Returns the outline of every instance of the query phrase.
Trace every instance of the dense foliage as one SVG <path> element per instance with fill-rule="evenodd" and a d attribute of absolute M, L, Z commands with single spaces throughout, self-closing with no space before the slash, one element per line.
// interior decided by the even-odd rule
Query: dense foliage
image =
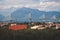
<path fill-rule="evenodd" d="M 49 29 L 37 30 L 38 29 L 34 30 L 28 29 L 15 31 L 14 30 L 10 30 L 6 28 L 2 29 L 0 29 L 0 34 L 1 32 L 0 39 L 3 40 L 60 40 L 60 30 L 53 29 Z"/>

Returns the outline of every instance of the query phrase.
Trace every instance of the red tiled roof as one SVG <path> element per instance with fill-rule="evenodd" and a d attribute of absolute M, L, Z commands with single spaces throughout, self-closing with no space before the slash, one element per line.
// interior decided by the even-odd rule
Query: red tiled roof
<path fill-rule="evenodd" d="M 14 26 L 9 26 L 9 29 L 12 30 L 16 30 L 27 29 L 27 25 L 12 25 Z"/>

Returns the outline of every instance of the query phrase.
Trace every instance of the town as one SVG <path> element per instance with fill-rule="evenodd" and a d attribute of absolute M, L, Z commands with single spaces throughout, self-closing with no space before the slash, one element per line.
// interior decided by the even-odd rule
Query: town
<path fill-rule="evenodd" d="M 0 28 L 3 28 L 7 26 L 8 28 L 8 29 L 12 30 L 16 30 L 29 29 L 36 29 L 40 30 L 41 29 L 50 29 L 48 28 L 56 29 L 60 29 L 60 22 L 38 22 L 26 23 L 28 22 L 22 23 L 10 23 L 2 22 L 4 23 L 0 23 Z"/>

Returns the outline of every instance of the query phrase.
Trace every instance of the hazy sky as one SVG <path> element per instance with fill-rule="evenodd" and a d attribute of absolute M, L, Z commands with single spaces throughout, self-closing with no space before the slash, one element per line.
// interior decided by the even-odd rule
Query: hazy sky
<path fill-rule="evenodd" d="M 12 7 L 16 8 L 27 7 L 32 8 L 36 8 L 40 10 L 41 10 L 45 11 L 43 10 L 51 11 L 59 11 L 60 9 L 60 0 L 0 0 L 0 7 L 1 11 L 3 9 L 5 9 L 3 10 L 8 9 Z"/>
<path fill-rule="evenodd" d="M 60 0 L 0 0 L 0 12 L 8 12 L 12 10 L 12 7 L 15 11 L 15 9 L 25 7 L 37 9 L 43 11 L 59 11 L 60 13 Z"/>

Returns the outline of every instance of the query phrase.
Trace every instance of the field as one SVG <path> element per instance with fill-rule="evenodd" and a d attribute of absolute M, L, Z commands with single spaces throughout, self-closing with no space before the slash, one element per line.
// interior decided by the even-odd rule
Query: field
<path fill-rule="evenodd" d="M 37 30 L 38 29 L 34 30 L 30 29 L 18 30 L 12 30 L 6 29 L 9 27 L 3 27 L 5 28 L 0 28 L 0 35 L 1 33 L 0 38 L 2 40 L 60 40 L 60 29 L 50 29 L 52 28 L 49 29 Z"/>

